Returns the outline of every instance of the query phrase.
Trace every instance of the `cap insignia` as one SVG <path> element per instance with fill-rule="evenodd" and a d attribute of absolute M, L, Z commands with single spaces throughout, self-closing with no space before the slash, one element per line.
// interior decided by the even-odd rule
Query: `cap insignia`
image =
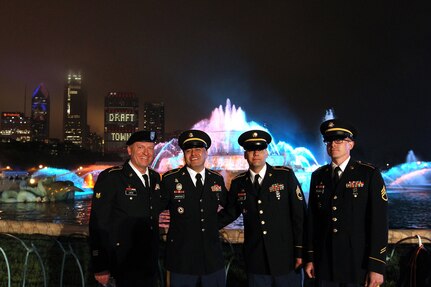
<path fill-rule="evenodd" d="M 255 131 L 252 135 L 252 137 L 256 138 L 258 135 L 257 131 L 256 133 Z"/>
<path fill-rule="evenodd" d="M 330 128 L 334 127 L 334 123 L 333 122 L 329 122 L 328 125 L 329 129 Z"/>
<path fill-rule="evenodd" d="M 150 132 L 150 137 L 151 141 L 154 141 L 155 137 L 155 132 L 153 131 Z"/>
<path fill-rule="evenodd" d="M 188 136 L 191 138 L 192 136 L 193 138 L 193 133 L 190 132 Z"/>

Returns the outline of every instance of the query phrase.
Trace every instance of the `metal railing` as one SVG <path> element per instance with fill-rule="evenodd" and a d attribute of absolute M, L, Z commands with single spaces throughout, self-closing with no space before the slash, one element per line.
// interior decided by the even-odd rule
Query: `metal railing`
<path fill-rule="evenodd" d="M 6 233 L 0 233 L 0 285 L 9 287 L 16 286 L 46 286 L 93 286 L 97 285 L 88 267 L 90 258 L 87 238 L 87 234 L 73 234 L 58 237 L 41 234 L 21 235 Z M 430 249 L 431 239 L 426 236 L 415 235 L 402 238 L 388 247 L 388 255 L 387 282 L 397 282 L 402 271 L 409 276 L 408 280 L 419 284 L 408 286 L 420 286 L 420 278 L 416 274 L 420 269 L 422 262 L 417 261 L 418 256 L 411 257 L 420 251 L 425 255 L 431 255 Z M 237 237 L 230 237 L 221 230 L 219 239 L 223 242 L 225 258 L 226 281 L 229 277 L 232 286 L 241 286 L 244 276 L 241 244 L 236 244 L 232 242 Z M 159 263 L 159 286 L 163 287 L 167 285 L 166 276 L 163 261 L 163 253 L 162 251 Z M 408 271 L 401 263 L 403 258 L 413 259 Z M 242 281 L 234 285 L 232 279 Z M 165 247 L 162 240 L 161 248 Z M 69 272 L 73 269 L 79 272 Z M 390 284 L 386 286 L 396 286 Z"/>
<path fill-rule="evenodd" d="M 27 286 L 27 281 L 29 273 L 29 260 L 31 255 L 35 254 L 41 273 L 39 278 L 43 278 L 43 286 L 48 287 L 48 282 L 47 269 L 39 251 L 32 239 L 30 239 L 27 243 L 15 235 L 7 233 L 0 233 L 0 236 L 5 237 L 14 241 L 18 242 L 25 252 L 24 260 L 20 269 L 22 269 L 21 281 L 19 285 L 23 287 Z M 58 246 L 62 253 L 62 257 L 60 269 L 60 287 L 62 287 L 64 283 L 64 275 L 66 262 L 66 258 L 70 256 L 72 257 L 79 270 L 79 275 L 81 283 L 81 286 L 85 287 L 85 279 L 82 265 L 78 256 L 73 249 L 71 239 L 76 239 L 78 235 L 83 238 L 82 235 L 76 234 L 72 234 L 66 238 L 67 242 L 62 242 L 56 238 L 51 237 L 47 240 L 53 241 Z M 6 266 L 7 274 L 7 286 L 12 287 L 12 265 L 5 248 L 0 245 L 0 250 Z M 45 236 L 42 234 L 33 234 L 36 236 Z M 13 262 L 16 264 L 17 257 Z M 17 253 L 17 250 L 13 251 Z M 39 286 L 41 286 L 39 282 Z"/>

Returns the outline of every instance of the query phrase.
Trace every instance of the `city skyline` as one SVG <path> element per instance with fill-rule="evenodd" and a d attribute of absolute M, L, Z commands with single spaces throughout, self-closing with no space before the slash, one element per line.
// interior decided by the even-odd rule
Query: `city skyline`
<path fill-rule="evenodd" d="M 187 4 L 142 1 L 120 3 L 58 3 L 54 0 L 41 3 L 1 3 L 0 25 L 5 41 L 0 48 L 0 111 L 24 111 L 24 94 L 27 93 L 26 113 L 29 117 L 31 93 L 40 83 L 44 83 L 49 92 L 51 103 L 51 135 L 61 137 L 63 94 L 67 74 L 71 72 L 81 73 L 88 96 L 88 120 L 91 130 L 101 135 L 103 131 L 103 99 L 110 91 L 135 92 L 142 106 L 144 102 L 165 102 L 166 132 L 189 128 L 195 123 L 209 116 L 214 108 L 225 105 L 227 97 L 235 105 L 246 111 L 248 119 L 264 124 L 279 138 L 288 138 L 293 145 L 319 145 L 318 127 L 327 108 L 334 108 L 336 115 L 353 123 L 359 129 L 358 150 L 370 159 L 382 157 L 399 161 L 412 149 L 423 160 L 431 160 L 429 145 L 431 129 L 427 114 L 431 105 L 429 80 L 431 63 L 429 34 L 431 25 L 425 9 L 416 3 L 379 3 L 367 8 L 365 4 L 344 3 L 298 4 L 279 2 L 254 4 L 244 1 L 228 4 L 191 1 Z"/>

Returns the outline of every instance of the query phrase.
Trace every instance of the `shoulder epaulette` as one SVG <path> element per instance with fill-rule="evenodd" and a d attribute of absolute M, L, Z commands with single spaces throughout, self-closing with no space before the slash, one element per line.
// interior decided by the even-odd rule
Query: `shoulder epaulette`
<path fill-rule="evenodd" d="M 115 166 L 108 169 L 108 171 L 109 173 L 115 171 L 122 170 L 123 168 L 123 166 Z"/>
<path fill-rule="evenodd" d="M 242 177 L 246 176 L 247 174 L 247 172 L 243 172 L 235 176 L 232 180 Z"/>
<path fill-rule="evenodd" d="M 151 168 L 148 168 L 151 173 L 155 173 L 160 174 L 158 172 Z"/>
<path fill-rule="evenodd" d="M 320 171 L 326 168 L 328 168 L 328 167 L 327 163 L 326 165 L 323 165 L 317 168 L 315 171 Z"/>
<path fill-rule="evenodd" d="M 154 174 L 159 175 L 160 178 L 162 176 L 156 171 L 150 168 L 148 168 L 150 173 L 150 174 Z"/>
<path fill-rule="evenodd" d="M 168 171 L 165 173 L 164 173 L 162 177 L 164 177 L 169 176 L 178 172 L 182 169 L 180 168 L 175 168 L 177 169 L 173 169 L 169 171 Z"/>
<path fill-rule="evenodd" d="M 369 167 L 373 169 L 377 168 L 373 165 L 369 163 L 365 163 L 360 161 L 357 161 L 358 164 Z"/>
<path fill-rule="evenodd" d="M 218 176 L 222 177 L 222 176 L 219 172 L 209 169 L 207 169 L 207 171 Z"/>
<path fill-rule="evenodd" d="M 287 166 L 274 166 L 273 169 L 277 170 L 292 171 L 292 168 L 291 168 Z"/>

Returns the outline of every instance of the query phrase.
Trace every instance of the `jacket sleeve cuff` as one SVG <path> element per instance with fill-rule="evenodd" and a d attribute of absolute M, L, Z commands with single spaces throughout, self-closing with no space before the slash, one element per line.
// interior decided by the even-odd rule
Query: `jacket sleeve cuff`
<path fill-rule="evenodd" d="M 310 250 L 306 252 L 305 257 L 305 262 L 313 262 L 314 260 L 314 251 Z"/>
<path fill-rule="evenodd" d="M 368 270 L 371 271 L 381 274 L 384 274 L 386 263 L 384 260 L 370 256 L 368 260 Z"/>

